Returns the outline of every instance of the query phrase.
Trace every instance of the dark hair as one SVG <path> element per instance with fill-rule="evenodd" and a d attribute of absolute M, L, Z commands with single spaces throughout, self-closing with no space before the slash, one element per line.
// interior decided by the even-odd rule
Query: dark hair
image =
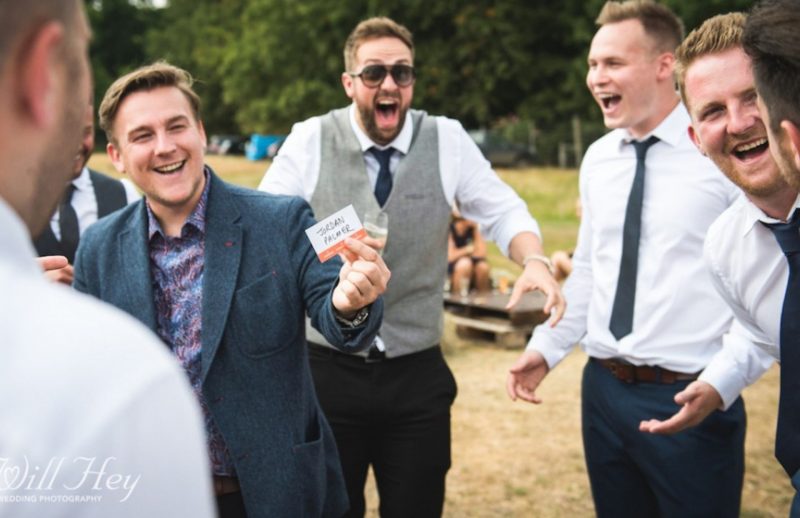
<path fill-rule="evenodd" d="M 753 70 L 756 87 L 768 111 L 771 129 L 777 133 L 783 120 L 788 120 L 796 125 L 800 126 L 800 3 L 796 0 L 774 0 L 760 3 L 748 16 L 743 37 L 743 47 L 753 62 Z"/>

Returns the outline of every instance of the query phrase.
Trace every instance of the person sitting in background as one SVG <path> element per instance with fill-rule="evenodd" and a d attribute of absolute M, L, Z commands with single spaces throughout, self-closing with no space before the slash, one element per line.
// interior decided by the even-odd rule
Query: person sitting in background
<path fill-rule="evenodd" d="M 477 223 L 463 218 L 457 209 L 453 209 L 448 238 L 448 273 L 450 277 L 451 293 L 462 293 L 462 287 L 466 283 L 465 292 L 473 287 L 480 292 L 490 291 L 489 265 L 486 260 L 486 245 L 480 233 Z"/>
<path fill-rule="evenodd" d="M 573 257 L 574 249 L 570 250 L 571 251 L 559 250 L 555 251 L 551 256 L 551 262 L 553 266 L 553 274 L 556 280 L 560 282 L 565 280 L 571 274 L 573 267 L 572 259 Z M 580 221 L 582 214 L 582 207 L 580 197 L 578 197 L 575 202 L 575 213 Z"/>
<path fill-rule="evenodd" d="M 551 256 L 551 261 L 553 266 L 555 279 L 560 282 L 564 280 L 571 274 L 573 267 L 572 261 L 573 251 L 557 250 Z"/>

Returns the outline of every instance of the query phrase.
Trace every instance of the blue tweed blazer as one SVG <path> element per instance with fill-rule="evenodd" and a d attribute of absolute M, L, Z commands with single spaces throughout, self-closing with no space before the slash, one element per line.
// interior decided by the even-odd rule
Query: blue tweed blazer
<path fill-rule="evenodd" d="M 337 258 L 320 264 L 303 230 L 315 223 L 310 207 L 301 198 L 271 195 L 227 184 L 211 173 L 207 208 L 202 317 L 202 388 L 211 412 L 229 448 L 238 475 L 248 517 L 341 516 L 349 506 L 335 443 L 329 426 L 320 409 L 308 365 L 303 318 L 307 312 L 313 324 L 330 342 L 345 351 L 354 352 L 368 347 L 379 328 L 383 310 L 382 298 L 373 303 L 367 322 L 355 329 L 344 329 L 335 319 L 330 295 L 342 263 Z M 156 319 L 148 251 L 146 210 L 144 199 L 94 224 L 82 237 L 75 264 L 75 288 L 121 308 L 155 331 Z"/>

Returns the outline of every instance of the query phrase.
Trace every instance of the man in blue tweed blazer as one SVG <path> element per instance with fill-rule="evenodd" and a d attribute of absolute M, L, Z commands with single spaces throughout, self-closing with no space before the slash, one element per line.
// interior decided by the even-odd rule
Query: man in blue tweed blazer
<path fill-rule="evenodd" d="M 203 406 L 219 513 L 224 517 L 340 516 L 347 510 L 347 499 L 335 444 L 327 422 L 318 405 L 310 375 L 305 346 L 304 318 L 307 312 L 316 328 L 342 350 L 358 351 L 371 344 L 382 317 L 382 294 L 390 274 L 379 255 L 364 243 L 349 239 L 344 264 L 337 258 L 321 264 L 303 231 L 315 222 L 309 206 L 299 198 L 273 196 L 226 184 L 204 163 L 205 135 L 199 115 L 199 102 L 187 72 L 162 62 L 144 67 L 118 79 L 107 92 L 100 108 L 100 122 L 109 137 L 108 152 L 116 168 L 130 176 L 146 198 L 97 223 L 84 235 L 76 258 L 74 286 L 130 313 L 158 333 L 183 365 Z"/>

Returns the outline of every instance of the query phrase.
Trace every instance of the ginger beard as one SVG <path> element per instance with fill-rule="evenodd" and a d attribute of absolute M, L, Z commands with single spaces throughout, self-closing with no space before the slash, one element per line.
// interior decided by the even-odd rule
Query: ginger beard
<path fill-rule="evenodd" d="M 364 130 L 368 137 L 378 144 L 385 145 L 393 141 L 402 130 L 409 107 L 408 105 L 403 106 L 399 92 L 388 92 L 381 90 L 376 95 L 372 104 L 358 104 L 357 106 Z"/>

